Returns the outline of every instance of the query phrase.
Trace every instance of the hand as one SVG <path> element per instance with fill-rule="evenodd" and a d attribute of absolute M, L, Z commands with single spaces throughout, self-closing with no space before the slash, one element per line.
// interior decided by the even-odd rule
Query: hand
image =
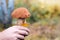
<path fill-rule="evenodd" d="M 24 37 L 25 34 L 27 36 L 29 33 L 30 32 L 28 28 L 23 27 L 19 26 L 15 26 L 11 27 L 7 29 L 0 33 L 0 40 L 13 40 L 24 39 L 25 35 Z"/>

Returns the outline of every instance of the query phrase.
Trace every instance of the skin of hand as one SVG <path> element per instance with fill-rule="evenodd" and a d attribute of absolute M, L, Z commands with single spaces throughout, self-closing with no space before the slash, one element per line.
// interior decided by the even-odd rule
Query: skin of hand
<path fill-rule="evenodd" d="M 19 26 L 13 26 L 1 32 L 0 33 L 0 40 L 18 40 L 26 38 L 25 37 L 24 35 L 27 35 L 25 36 L 29 35 L 30 31 L 28 28 Z"/>

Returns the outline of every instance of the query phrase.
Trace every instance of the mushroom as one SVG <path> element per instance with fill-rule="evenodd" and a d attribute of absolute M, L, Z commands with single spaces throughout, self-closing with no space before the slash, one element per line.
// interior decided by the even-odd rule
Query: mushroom
<path fill-rule="evenodd" d="M 28 9 L 24 8 L 25 7 L 22 7 L 15 9 L 12 13 L 11 15 L 13 19 L 14 18 L 19 19 L 17 21 L 17 25 L 23 26 L 27 26 L 26 22 L 26 18 L 30 17 L 30 13 L 29 13 Z"/>

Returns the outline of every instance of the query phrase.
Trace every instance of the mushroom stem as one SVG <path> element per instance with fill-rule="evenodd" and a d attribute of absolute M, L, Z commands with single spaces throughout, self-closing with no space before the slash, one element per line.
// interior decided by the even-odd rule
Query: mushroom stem
<path fill-rule="evenodd" d="M 27 27 L 28 25 L 26 21 L 26 19 L 18 19 L 17 21 L 17 25 L 20 26 L 22 26 Z"/>

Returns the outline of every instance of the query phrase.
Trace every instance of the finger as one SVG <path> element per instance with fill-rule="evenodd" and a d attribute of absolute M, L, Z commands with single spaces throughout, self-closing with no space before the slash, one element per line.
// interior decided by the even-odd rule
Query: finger
<path fill-rule="evenodd" d="M 27 28 L 22 26 L 14 26 L 14 27 L 19 29 L 20 30 L 24 30 L 28 32 L 29 34 L 30 32 L 31 31 Z"/>
<path fill-rule="evenodd" d="M 16 40 L 25 40 L 23 39 L 19 39 L 19 38 Z"/>
<path fill-rule="evenodd" d="M 24 39 L 24 36 L 23 35 L 15 34 L 15 37 L 18 39 Z"/>
<path fill-rule="evenodd" d="M 26 35 L 26 37 L 29 33 L 23 30 L 18 30 L 13 33 L 15 33 L 23 35 Z"/>
<path fill-rule="evenodd" d="M 29 34 L 30 32 L 31 31 L 27 28 L 23 26 L 19 26 L 22 27 L 18 29 L 23 30 L 24 30 L 28 32 Z"/>

